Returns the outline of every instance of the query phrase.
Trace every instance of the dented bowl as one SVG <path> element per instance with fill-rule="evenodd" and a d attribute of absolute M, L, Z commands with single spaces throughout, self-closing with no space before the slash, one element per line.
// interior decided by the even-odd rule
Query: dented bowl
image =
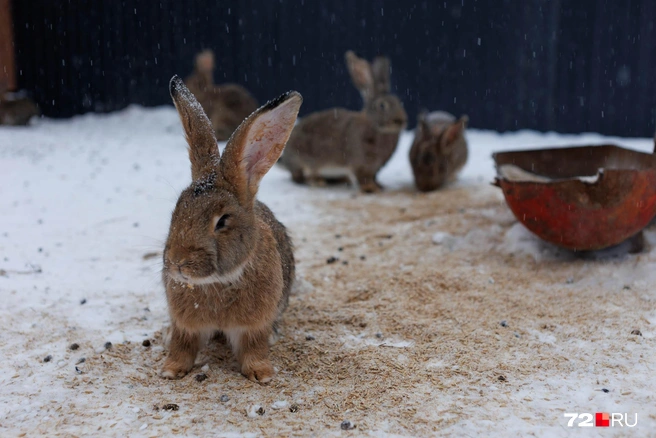
<path fill-rule="evenodd" d="M 648 154 L 611 145 L 601 145 L 493 153 L 497 171 L 497 177 L 494 184 L 502 189 L 506 202 L 518 220 L 532 232 L 544 240 L 564 248 L 577 251 L 597 250 L 616 245 L 640 232 L 656 215 L 656 155 Z"/>

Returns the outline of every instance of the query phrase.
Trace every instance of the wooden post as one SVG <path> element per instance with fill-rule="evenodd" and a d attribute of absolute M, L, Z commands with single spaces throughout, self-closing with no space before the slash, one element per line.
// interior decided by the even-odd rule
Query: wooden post
<path fill-rule="evenodd" d="M 10 0 L 0 0 L 0 90 L 6 89 L 14 91 L 17 87 L 14 54 L 13 31 L 11 9 Z"/>

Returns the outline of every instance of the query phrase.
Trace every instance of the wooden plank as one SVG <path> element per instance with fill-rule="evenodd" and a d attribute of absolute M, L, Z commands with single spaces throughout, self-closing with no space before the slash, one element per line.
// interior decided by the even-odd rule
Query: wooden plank
<path fill-rule="evenodd" d="M 16 81 L 16 77 L 13 42 L 13 32 L 11 16 L 11 9 L 10 0 L 0 0 L 0 90 L 5 87 L 10 90 L 15 90 L 17 86 Z"/>

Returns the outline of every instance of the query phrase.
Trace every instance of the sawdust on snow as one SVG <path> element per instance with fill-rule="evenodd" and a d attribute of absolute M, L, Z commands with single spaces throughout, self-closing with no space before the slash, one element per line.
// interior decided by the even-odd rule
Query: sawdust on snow
<path fill-rule="evenodd" d="M 640 264 L 647 254 L 594 263 L 560 255 L 554 250 L 542 260 L 509 250 L 504 241 L 516 222 L 494 187 L 453 188 L 434 193 L 386 192 L 376 196 L 352 195 L 315 205 L 327 214 L 324 221 L 291 230 L 295 240 L 300 283 L 281 324 L 282 336 L 270 351 L 278 373 L 272 384 L 263 387 L 240 376 L 233 358 L 221 337 L 213 340 L 199 355 L 196 368 L 182 380 L 169 382 L 156 376 L 166 355 L 161 329 L 147 347 L 135 342 L 116 345 L 85 360 L 83 373 L 70 379 L 69 388 L 85 393 L 98 409 L 87 410 L 82 403 L 61 406 L 49 428 L 45 422 L 42 432 L 87 430 L 111 435 L 113 426 L 96 428 L 94 419 L 108 415 L 106 410 L 123 403 L 133 405 L 144 436 L 161 436 L 171 433 L 199 436 L 234 433 L 275 436 L 339 434 L 342 421 L 349 420 L 358 432 L 380 432 L 424 436 L 475 422 L 474 430 L 484 431 L 505 414 L 530 425 L 559 424 L 572 395 L 554 380 L 576 378 L 586 379 L 593 398 L 607 396 L 599 390 L 632 371 L 614 359 L 620 355 L 638 363 L 646 350 L 653 350 L 654 339 L 631 335 L 632 330 L 650 326 L 644 314 L 646 285 L 626 284 L 608 278 L 618 264 Z M 128 397 L 117 401 L 111 397 L 117 387 L 129 387 Z M 628 381 L 614 397 L 632 397 Z M 253 405 L 263 406 L 256 415 L 246 415 Z M 446 237 L 435 242 L 430 237 L 439 232 Z M 208 377 L 202 381 L 194 377 L 201 372 Z"/>

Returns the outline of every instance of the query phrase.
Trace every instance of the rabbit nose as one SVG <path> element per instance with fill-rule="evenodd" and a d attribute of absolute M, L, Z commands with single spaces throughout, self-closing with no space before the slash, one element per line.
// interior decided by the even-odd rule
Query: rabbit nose
<path fill-rule="evenodd" d="M 183 269 L 186 265 L 186 261 L 185 259 L 182 259 L 178 260 L 170 260 L 170 261 L 173 266 L 172 270 L 175 271 L 176 269 L 178 273 L 182 278 L 186 279 L 187 277 L 183 271 Z"/>
<path fill-rule="evenodd" d="M 186 260 L 182 259 L 183 260 L 176 261 L 172 261 L 173 265 L 177 267 L 180 272 L 182 268 L 186 266 L 187 263 Z"/>
<path fill-rule="evenodd" d="M 168 255 L 168 261 L 179 269 L 185 265 L 187 261 L 185 257 L 181 256 L 179 256 L 170 250 L 167 255 Z"/>

